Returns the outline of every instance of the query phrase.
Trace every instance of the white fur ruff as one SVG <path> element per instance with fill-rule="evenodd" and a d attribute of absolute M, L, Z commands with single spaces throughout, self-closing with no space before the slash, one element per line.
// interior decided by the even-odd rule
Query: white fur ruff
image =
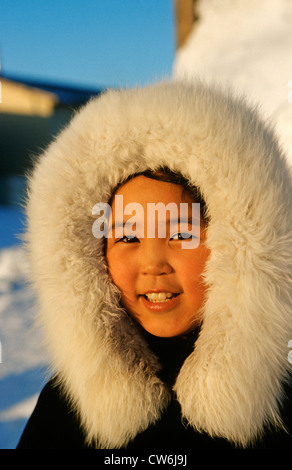
<path fill-rule="evenodd" d="M 291 176 L 272 128 L 260 119 L 256 110 L 248 107 L 243 100 L 197 82 L 193 85 L 180 83 L 163 83 L 139 89 L 108 92 L 88 103 L 39 159 L 31 176 L 27 210 L 28 219 L 27 244 L 31 256 L 32 278 L 39 297 L 39 319 L 52 360 L 52 370 L 56 371 L 73 406 L 77 409 L 89 441 L 102 448 L 121 447 L 158 419 L 169 400 L 169 391 L 156 376 L 158 363 L 119 304 L 119 294 L 109 278 L 103 254 L 102 242 L 92 236 L 92 208 L 98 202 L 107 202 L 115 185 L 130 174 L 165 165 L 180 172 L 200 188 L 206 201 L 210 217 L 206 243 L 212 252 L 204 274 L 209 287 L 203 315 L 203 325 L 194 350 L 185 362 L 174 387 L 184 416 L 190 425 L 213 436 L 221 436 L 240 446 L 245 446 L 261 433 L 265 424 L 278 422 L 282 383 L 289 371 L 287 343 L 292 338 L 291 303 L 292 243 Z"/>

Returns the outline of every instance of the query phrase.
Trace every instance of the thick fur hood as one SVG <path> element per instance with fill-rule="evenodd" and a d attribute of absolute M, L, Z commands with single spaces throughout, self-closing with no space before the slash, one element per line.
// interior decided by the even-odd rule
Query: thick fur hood
<path fill-rule="evenodd" d="M 40 157 L 29 179 L 27 245 L 31 255 L 32 277 L 39 298 L 39 322 L 43 328 L 54 371 L 80 417 L 89 441 L 102 448 L 121 447 L 158 419 L 170 400 L 170 392 L 156 375 L 159 365 L 134 323 L 120 306 L 119 295 L 107 272 L 102 240 L 93 237 L 92 226 L 97 217 L 91 214 L 95 203 L 108 201 L 116 185 L 131 174 L 164 166 L 181 173 L 201 190 L 207 205 L 210 218 L 206 241 L 211 253 L 204 273 L 208 288 L 200 334 L 192 353 L 183 364 L 174 387 L 185 418 L 190 425 L 213 436 L 221 436 L 238 445 L 245 446 L 261 433 L 266 423 L 279 424 L 279 408 L 282 398 L 282 385 L 289 373 L 288 342 L 292 337 L 292 211 L 291 176 L 274 132 L 244 100 L 198 82 L 193 85 L 180 83 L 163 83 L 133 90 L 109 91 L 91 101 L 76 114 L 69 125 Z"/>

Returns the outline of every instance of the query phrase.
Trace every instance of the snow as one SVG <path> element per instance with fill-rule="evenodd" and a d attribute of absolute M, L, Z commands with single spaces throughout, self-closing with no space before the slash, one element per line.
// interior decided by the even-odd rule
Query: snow
<path fill-rule="evenodd" d="M 200 19 L 195 25 L 185 45 L 178 51 L 174 61 L 173 74 L 175 79 L 184 77 L 190 80 L 197 76 L 210 82 L 215 82 L 232 89 L 236 92 L 246 95 L 249 101 L 253 103 L 258 103 L 264 116 L 273 120 L 282 145 L 288 155 L 288 161 L 292 165 L 292 7 L 292 2 L 287 0 L 208 0 L 199 0 L 198 7 L 198 12 Z"/>
<path fill-rule="evenodd" d="M 33 294 L 26 282 L 26 275 L 28 268 L 28 262 L 23 248 L 17 247 L 2 249 L 0 253 L 0 315 L 2 328 L 0 333 L 1 337 L 2 352 L 0 374 L 0 379 L 7 377 L 11 373 L 20 373 L 29 368 L 37 367 L 40 362 L 40 347 L 41 347 L 39 335 L 34 325 L 35 313 L 34 299 Z M 14 332 L 18 347 L 11 339 L 8 332 Z"/>
<path fill-rule="evenodd" d="M 287 150 L 292 163 L 292 2 L 287 0 L 200 0 L 199 5 L 200 22 L 195 27 L 187 43 L 177 54 L 174 62 L 173 75 L 174 79 L 184 76 L 191 80 L 195 76 L 218 82 L 245 93 L 252 102 L 259 102 L 264 114 L 273 118 L 283 145 Z M 25 252 L 15 235 L 23 230 L 23 212 L 16 207 L 0 207 L 1 230 L 0 235 L 0 448 L 4 449 L 15 448 L 24 427 L 35 405 L 38 395 L 46 380 L 46 369 L 47 359 L 41 345 L 41 333 L 33 326 L 37 308 L 33 292 L 25 280 L 29 265 Z"/>
<path fill-rule="evenodd" d="M 4 449 L 15 448 L 26 422 L 34 407 L 39 393 L 45 382 L 46 358 L 42 349 L 41 333 L 34 326 L 36 311 L 34 294 L 26 281 L 29 265 L 24 248 L 18 242 L 14 234 L 22 231 L 23 214 L 19 209 L 7 207 L 0 207 L 1 232 L 0 269 L 0 448 Z"/>
<path fill-rule="evenodd" d="M 11 421 L 19 419 L 26 419 L 30 414 L 36 403 L 38 398 L 38 394 L 33 395 L 27 399 L 25 399 L 18 403 L 1 412 L 0 413 L 0 421 L 4 422 Z"/>

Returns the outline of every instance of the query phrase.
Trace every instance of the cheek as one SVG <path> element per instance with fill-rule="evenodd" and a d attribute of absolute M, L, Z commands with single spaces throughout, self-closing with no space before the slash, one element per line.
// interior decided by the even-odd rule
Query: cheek
<path fill-rule="evenodd" d="M 122 256 L 117 256 L 111 254 L 107 255 L 107 259 L 109 270 L 110 275 L 115 285 L 121 290 L 122 294 L 124 294 L 129 290 L 133 288 L 135 276 L 135 271 L 133 266 L 129 263 L 129 259 L 126 259 Z"/>
<path fill-rule="evenodd" d="M 202 274 L 204 270 L 205 266 L 209 253 L 205 249 L 200 252 L 195 252 L 194 256 L 190 256 L 185 263 L 181 265 L 180 269 L 181 277 L 181 281 L 182 281 L 186 291 L 188 291 L 189 295 L 195 299 L 203 297 L 206 287 L 203 281 Z"/>

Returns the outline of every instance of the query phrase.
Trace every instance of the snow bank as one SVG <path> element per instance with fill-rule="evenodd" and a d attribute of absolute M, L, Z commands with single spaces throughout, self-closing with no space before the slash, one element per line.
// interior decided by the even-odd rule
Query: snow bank
<path fill-rule="evenodd" d="M 0 448 L 15 448 L 26 422 L 34 408 L 39 392 L 44 384 L 46 359 L 42 346 L 41 334 L 34 326 L 36 312 L 35 299 L 32 291 L 26 282 L 26 278 L 29 265 L 24 249 L 18 245 L 7 248 L 3 248 L 0 252 L 0 357 Z"/>
<path fill-rule="evenodd" d="M 231 87 L 236 91 L 243 93 L 254 103 L 259 103 L 263 114 L 267 117 L 272 117 L 283 146 L 288 153 L 289 161 L 292 165 L 292 8 L 292 2 L 287 0 L 221 0 L 199 0 L 198 6 L 200 19 L 194 26 L 193 30 L 187 42 L 176 54 L 173 69 L 173 75 L 175 79 L 184 77 L 190 79 L 196 76 Z"/>
<path fill-rule="evenodd" d="M 30 415 L 36 404 L 38 398 L 38 394 L 34 394 L 33 396 L 20 402 L 15 405 L 10 407 L 2 412 L 0 410 L 0 421 L 4 422 L 17 420 L 20 419 L 27 419 Z"/>
<path fill-rule="evenodd" d="M 11 374 L 15 374 L 45 364 L 46 359 L 41 348 L 41 337 L 40 332 L 36 329 L 35 324 L 36 309 L 34 296 L 31 289 L 26 283 L 26 277 L 29 267 L 26 255 L 24 249 L 20 247 L 12 247 L 0 250 L 0 340 L 2 348 L 0 371 L 0 380 Z"/>

